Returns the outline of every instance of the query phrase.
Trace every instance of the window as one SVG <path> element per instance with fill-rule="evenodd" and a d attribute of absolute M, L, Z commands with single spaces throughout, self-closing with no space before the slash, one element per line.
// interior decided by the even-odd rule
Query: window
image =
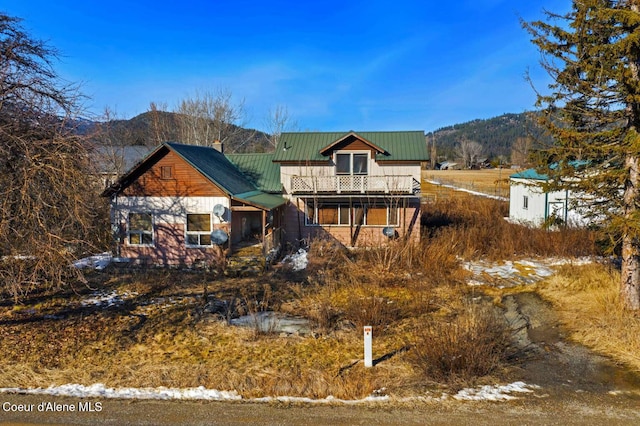
<path fill-rule="evenodd" d="M 529 205 L 528 200 L 529 202 L 528 197 L 529 196 L 523 196 L 523 209 L 527 210 L 528 208 L 528 203 Z"/>
<path fill-rule="evenodd" d="M 350 207 L 348 203 L 330 202 L 319 202 L 311 200 L 306 200 L 305 205 L 305 209 L 306 225 L 333 225 L 376 226 L 397 226 L 399 223 L 399 208 L 396 206 L 388 206 L 384 204 L 354 204 Z"/>
<path fill-rule="evenodd" d="M 131 245 L 153 245 L 153 232 L 152 215 L 148 213 L 129 213 L 128 218 L 128 243 Z"/>
<path fill-rule="evenodd" d="M 187 214 L 187 228 L 186 241 L 187 245 L 196 246 L 211 246 L 211 214 Z"/>
<path fill-rule="evenodd" d="M 387 225 L 387 207 L 371 206 L 367 208 L 366 219 L 366 225 L 373 225 L 382 226 Z"/>
<path fill-rule="evenodd" d="M 336 174 L 351 174 L 351 154 L 336 154 Z"/>
<path fill-rule="evenodd" d="M 390 206 L 389 209 L 389 214 L 388 225 L 395 225 L 395 226 L 399 225 L 399 221 L 398 218 L 399 214 L 399 210 L 397 206 Z"/>
<path fill-rule="evenodd" d="M 359 154 L 353 153 L 353 163 L 352 174 L 361 175 L 366 175 L 368 172 L 368 154 Z"/>
<path fill-rule="evenodd" d="M 369 153 L 337 153 L 335 158 L 336 168 L 336 174 L 341 175 L 364 175 L 368 174 L 368 165 Z"/>
<path fill-rule="evenodd" d="M 161 179 L 171 179 L 172 177 L 172 167 L 170 166 L 161 166 Z"/>
<path fill-rule="evenodd" d="M 327 224 L 329 225 L 334 224 L 338 224 L 338 206 L 318 206 L 318 224 Z"/>

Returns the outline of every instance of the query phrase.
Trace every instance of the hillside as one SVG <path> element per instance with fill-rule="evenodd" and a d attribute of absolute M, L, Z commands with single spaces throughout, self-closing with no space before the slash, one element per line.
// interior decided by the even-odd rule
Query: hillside
<path fill-rule="evenodd" d="M 510 157 L 512 144 L 519 138 L 528 137 L 544 140 L 543 132 L 534 121 L 531 113 L 523 113 L 517 114 L 510 113 L 489 119 L 479 119 L 442 128 L 426 134 L 428 142 L 435 140 L 439 159 L 456 159 L 455 148 L 461 140 L 466 139 L 478 142 L 483 146 L 483 157 L 494 158 L 500 155 Z M 158 111 L 154 112 L 146 112 L 127 120 L 113 120 L 106 122 L 83 121 L 78 127 L 82 134 L 89 135 L 92 141 L 100 145 L 115 144 L 119 146 L 139 145 L 153 147 L 164 141 L 181 141 L 179 126 L 180 114 L 169 112 Z M 231 126 L 230 136 L 225 142 L 225 151 L 230 153 L 267 152 L 272 149 L 269 140 L 269 135 L 261 131 Z"/>
<path fill-rule="evenodd" d="M 134 146 L 132 145 L 153 147 L 165 141 L 181 141 L 179 126 L 180 115 L 172 112 L 157 111 L 153 112 L 149 111 L 125 120 L 112 120 L 105 122 L 83 122 L 79 129 L 81 133 L 89 136 L 92 142 L 101 145 Z M 231 125 L 227 130 L 230 135 L 225 141 L 225 152 L 264 152 L 270 150 L 269 135 L 258 130 L 247 129 Z"/>
<path fill-rule="evenodd" d="M 544 132 L 535 122 L 535 113 L 527 112 L 517 114 L 509 113 L 489 119 L 478 119 L 463 123 L 441 128 L 433 132 L 427 133 L 427 141 L 435 140 L 439 158 L 444 157 L 451 159 L 455 158 L 454 151 L 460 140 L 467 139 L 480 143 L 484 149 L 483 156 L 493 158 L 502 155 L 509 157 L 511 153 L 511 147 L 518 138 L 531 137 L 535 139 L 544 140 Z"/>

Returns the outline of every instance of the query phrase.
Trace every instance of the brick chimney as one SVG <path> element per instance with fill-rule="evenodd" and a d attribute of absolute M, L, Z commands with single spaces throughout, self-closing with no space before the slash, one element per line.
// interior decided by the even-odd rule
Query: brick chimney
<path fill-rule="evenodd" d="M 217 150 L 221 153 L 223 153 L 223 144 L 221 141 L 217 140 L 216 139 L 213 143 L 213 148 Z"/>

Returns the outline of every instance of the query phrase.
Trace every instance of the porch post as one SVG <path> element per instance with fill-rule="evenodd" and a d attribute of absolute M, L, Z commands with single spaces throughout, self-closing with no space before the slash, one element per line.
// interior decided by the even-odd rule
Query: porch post
<path fill-rule="evenodd" d="M 262 209 L 262 249 L 263 255 L 266 259 L 266 228 L 266 211 Z"/>

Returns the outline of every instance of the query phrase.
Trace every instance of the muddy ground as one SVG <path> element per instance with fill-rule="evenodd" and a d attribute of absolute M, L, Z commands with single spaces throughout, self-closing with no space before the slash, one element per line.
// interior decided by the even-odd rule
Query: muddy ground
<path fill-rule="evenodd" d="M 259 424 L 303 425 L 414 424 L 457 425 L 462 424 L 485 425 L 555 424 L 562 425 L 595 425 L 640 424 L 640 376 L 568 340 L 552 308 L 535 293 L 522 293 L 504 297 L 505 316 L 515 330 L 515 339 L 521 350 L 511 375 L 513 379 L 540 386 L 534 393 L 519 395 L 517 400 L 506 402 L 469 402 L 450 399 L 437 402 L 388 403 L 350 406 L 260 404 L 256 403 L 161 401 L 92 400 L 28 395 L 0 394 L 0 403 L 21 404 L 38 404 L 44 401 L 77 406 L 82 402 L 101 402 L 101 410 L 92 412 L 45 412 L 23 413 L 4 411 L 0 405 L 0 424 L 46 424 L 165 425 L 186 424 L 193 425 L 216 424 L 242 425 Z"/>

